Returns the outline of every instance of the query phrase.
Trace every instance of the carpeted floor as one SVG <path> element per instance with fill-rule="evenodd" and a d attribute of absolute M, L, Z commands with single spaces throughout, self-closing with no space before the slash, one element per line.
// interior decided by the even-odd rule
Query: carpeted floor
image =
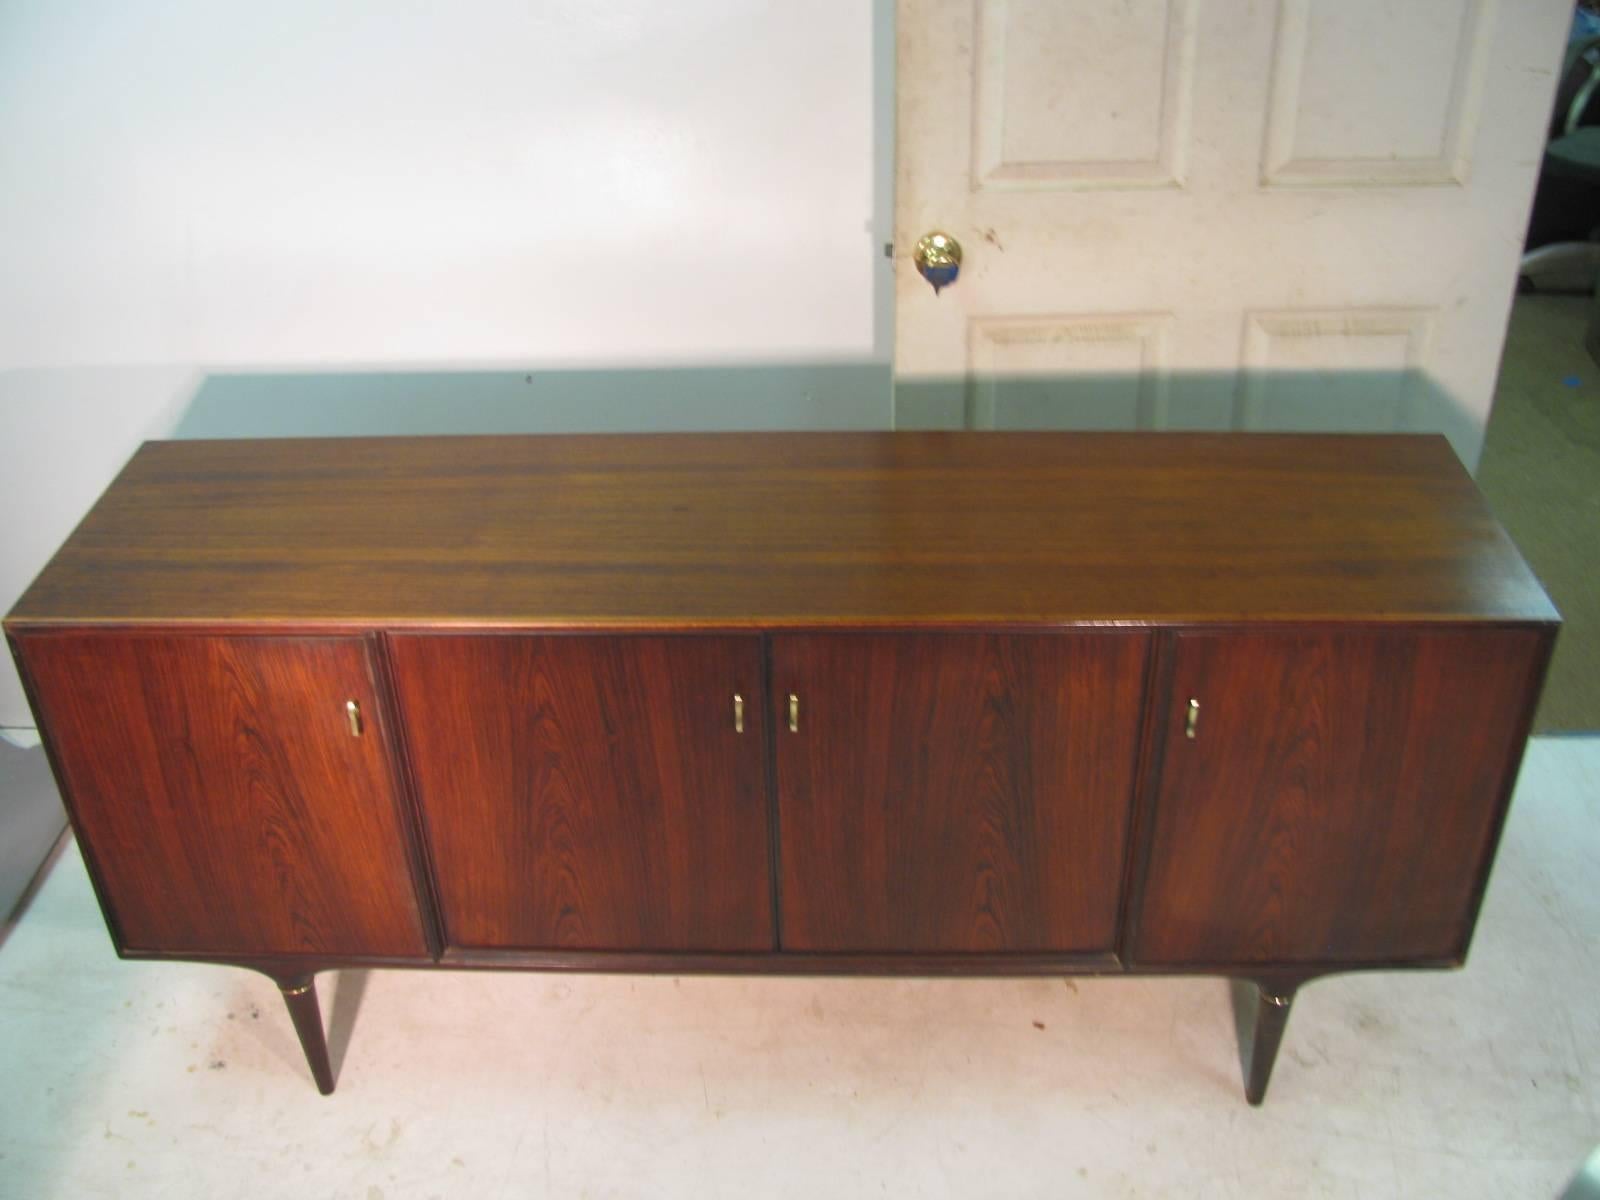
<path fill-rule="evenodd" d="M 1600 367 L 1585 351 L 1583 340 L 1594 301 L 1586 297 L 1530 294 L 1516 298 L 1485 446 L 1477 477 L 1497 514 L 1512 535 L 1563 615 L 1564 624 L 1536 722 L 1537 732 L 1600 730 Z"/>

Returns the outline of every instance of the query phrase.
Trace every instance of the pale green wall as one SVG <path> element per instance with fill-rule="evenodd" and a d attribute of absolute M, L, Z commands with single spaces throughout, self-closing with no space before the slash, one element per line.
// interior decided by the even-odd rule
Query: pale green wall
<path fill-rule="evenodd" d="M 581 371 L 262 374 L 217 374 L 206 378 L 171 433 L 178 438 L 783 429 L 885 429 L 890 423 L 890 380 L 887 362 L 856 363 Z"/>

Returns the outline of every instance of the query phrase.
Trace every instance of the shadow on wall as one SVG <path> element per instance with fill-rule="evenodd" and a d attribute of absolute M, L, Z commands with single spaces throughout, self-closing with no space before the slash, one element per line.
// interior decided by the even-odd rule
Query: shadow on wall
<path fill-rule="evenodd" d="M 1021 375 L 899 381 L 894 392 L 897 429 L 929 428 L 1111 430 L 1205 430 L 1386 433 L 1421 432 L 1445 434 L 1468 469 L 1475 469 L 1481 449 L 1486 415 L 1473 413 L 1422 371 L 1192 372 L 1167 375 Z"/>
<path fill-rule="evenodd" d="M 177 438 L 803 429 L 890 429 L 1214 430 L 1444 433 L 1468 467 L 1475 467 L 1481 446 L 1483 417 L 1465 409 L 1423 372 L 1352 371 L 1228 373 L 1022 375 L 892 381 L 887 364 L 862 362 L 692 367 L 644 370 L 500 371 L 417 373 L 216 374 L 206 378 L 172 430 Z"/>
<path fill-rule="evenodd" d="M 891 424 L 890 373 L 887 363 L 862 361 L 602 370 L 215 374 L 205 378 L 173 429 L 174 438 L 677 431 L 783 429 L 884 429 Z"/>

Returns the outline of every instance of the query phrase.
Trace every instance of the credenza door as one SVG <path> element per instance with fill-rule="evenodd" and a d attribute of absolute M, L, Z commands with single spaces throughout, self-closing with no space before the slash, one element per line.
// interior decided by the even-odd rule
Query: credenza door
<path fill-rule="evenodd" d="M 1476 628 L 1460 630 L 1195 633 L 1178 636 L 1165 723 L 1165 749 L 1134 961 L 1140 964 L 1449 960 L 1464 952 L 1477 900 L 1545 651 L 1544 635 L 1532 630 Z"/>
<path fill-rule="evenodd" d="M 759 636 L 534 634 L 393 635 L 391 654 L 447 942 L 461 948 L 689 951 L 770 950 L 773 942 Z"/>
<path fill-rule="evenodd" d="M 778 635 L 771 644 L 780 838 L 782 946 L 791 951 L 962 952 L 1110 952 L 1115 942 L 1149 638 L 1136 630 L 1030 634 L 932 633 Z"/>
<path fill-rule="evenodd" d="M 223 956 L 428 956 L 371 642 L 366 638 L 75 632 L 34 634 L 18 639 L 20 654 L 77 832 L 123 946 L 131 950 Z"/>

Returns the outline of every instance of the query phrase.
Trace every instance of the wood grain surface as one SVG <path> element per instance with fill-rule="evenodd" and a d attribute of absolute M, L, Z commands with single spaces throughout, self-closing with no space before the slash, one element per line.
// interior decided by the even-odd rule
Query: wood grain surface
<path fill-rule="evenodd" d="M 993 952 L 1110 950 L 1114 945 L 1148 638 L 1143 633 L 1117 631 L 1034 635 L 912 634 L 778 636 L 772 648 L 781 875 L 782 946 L 793 951 Z M 798 730 L 788 728 L 787 695 L 799 698 Z"/>
<path fill-rule="evenodd" d="M 1263 963 L 1446 959 L 1465 953 L 1480 881 L 1498 824 L 1546 644 L 1540 632 L 1526 630 L 1200 634 L 1180 635 L 1165 722 L 1166 748 L 1133 963 Z M 1190 698 L 1202 704 L 1194 740 L 1183 733 Z"/>
<path fill-rule="evenodd" d="M 866 433 L 418 438 L 159 442 L 145 444 L 18 603 L 7 625 L 101 622 L 296 623 L 317 625 L 700 626 L 725 627 L 1328 619 L 1555 620 L 1554 611 L 1444 440 L 1434 436 L 972 433 Z"/>
<path fill-rule="evenodd" d="M 725 951 L 773 949 L 760 648 L 758 637 L 666 636 L 417 635 L 392 637 L 390 646 L 420 806 L 430 842 L 447 941 L 463 947 Z M 744 732 L 735 730 L 731 699 L 736 692 L 747 701 Z"/>
<path fill-rule="evenodd" d="M 89 633 L 29 636 L 19 646 L 74 822 L 124 945 L 134 949 L 243 955 L 428 956 L 368 644 L 361 638 L 209 637 Z M 344 707 L 349 698 L 360 704 L 364 733 L 352 737 Z"/>

